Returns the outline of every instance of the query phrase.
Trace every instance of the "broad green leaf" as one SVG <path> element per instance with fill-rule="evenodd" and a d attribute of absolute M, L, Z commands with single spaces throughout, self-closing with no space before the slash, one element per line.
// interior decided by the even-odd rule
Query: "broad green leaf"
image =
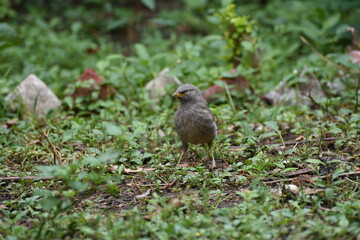
<path fill-rule="evenodd" d="M 335 14 L 325 20 L 323 24 L 323 29 L 326 30 L 327 30 L 333 27 L 337 24 L 339 23 L 340 18 L 340 14 Z"/>
<path fill-rule="evenodd" d="M 247 41 L 242 41 L 241 44 L 243 47 L 244 48 L 249 51 L 252 51 L 253 45 L 251 42 Z"/>
<path fill-rule="evenodd" d="M 341 167 L 340 167 L 336 169 L 332 176 L 332 178 L 333 180 L 337 178 L 340 174 L 344 172 L 344 169 Z"/>
<path fill-rule="evenodd" d="M 103 70 L 109 66 L 109 61 L 105 60 L 100 60 L 102 61 L 97 62 L 97 64 L 96 64 L 98 69 L 101 71 L 105 71 Z"/>
<path fill-rule="evenodd" d="M 40 200 L 40 203 L 43 209 L 47 211 L 51 210 L 57 207 L 61 201 L 61 199 L 60 198 L 52 197 L 47 197 L 44 199 Z"/>
<path fill-rule="evenodd" d="M 107 134 L 114 136 L 119 136 L 123 134 L 123 132 L 121 128 L 120 127 L 110 123 L 106 123 L 104 124 L 105 126 L 105 130 Z"/>
<path fill-rule="evenodd" d="M 241 122 L 240 124 L 242 129 L 243 129 L 246 136 L 254 136 L 255 134 L 250 126 L 245 122 Z"/>
<path fill-rule="evenodd" d="M 148 60 L 150 57 L 150 56 L 146 48 L 143 44 L 138 43 L 134 45 L 134 49 L 136 53 L 136 54 L 140 59 L 144 60 Z"/>
<path fill-rule="evenodd" d="M 86 165 L 95 166 L 99 166 L 103 164 L 104 162 L 98 157 L 88 156 L 84 158 L 83 163 Z"/>
<path fill-rule="evenodd" d="M 278 124 L 277 126 L 277 122 L 273 121 L 267 121 L 263 123 L 270 128 L 274 129 L 276 131 L 280 130 L 279 129 Z"/>
<path fill-rule="evenodd" d="M 306 162 L 316 164 L 325 164 L 323 162 L 318 159 L 307 159 Z"/>
<path fill-rule="evenodd" d="M 141 0 L 142 3 L 151 10 L 155 10 L 155 0 Z"/>

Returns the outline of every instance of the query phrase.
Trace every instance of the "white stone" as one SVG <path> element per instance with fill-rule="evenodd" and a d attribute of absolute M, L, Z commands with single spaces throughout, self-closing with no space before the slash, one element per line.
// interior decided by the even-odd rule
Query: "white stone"
<path fill-rule="evenodd" d="M 174 83 L 178 86 L 182 84 L 180 80 L 175 76 L 172 76 L 167 73 L 171 70 L 168 68 L 163 69 L 156 78 L 150 81 L 146 84 L 145 89 L 149 89 L 150 97 L 154 99 L 159 100 L 159 99 L 167 94 L 166 89 L 167 86 Z"/>
<path fill-rule="evenodd" d="M 54 93 L 48 88 L 46 84 L 35 75 L 31 74 L 11 93 L 4 99 L 9 102 L 12 107 L 18 107 L 23 104 L 27 112 L 32 112 L 38 115 L 42 115 L 47 113 L 51 109 L 59 107 L 61 103 Z"/>

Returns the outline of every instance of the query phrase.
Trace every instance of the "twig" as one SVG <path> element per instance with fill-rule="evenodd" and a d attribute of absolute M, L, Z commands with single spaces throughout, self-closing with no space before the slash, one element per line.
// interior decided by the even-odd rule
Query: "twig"
<path fill-rule="evenodd" d="M 287 178 L 285 179 L 280 179 L 269 181 L 263 182 L 261 183 L 267 184 L 271 184 L 285 182 L 289 182 L 293 180 L 293 178 Z M 356 175 L 360 175 L 360 171 L 354 171 L 356 172 L 351 172 L 341 173 L 337 176 L 339 177 L 346 176 Z M 328 178 L 330 176 L 328 175 L 323 175 L 325 176 L 314 177 L 312 178 L 313 180 L 320 179 Z"/>
<path fill-rule="evenodd" d="M 332 137 L 320 139 L 306 140 L 298 141 L 286 142 L 285 144 L 286 146 L 300 144 L 310 142 L 327 141 L 332 141 L 342 139 L 355 139 L 360 138 L 360 134 L 359 136 L 353 137 L 348 137 L 344 138 L 340 137 Z M 277 143 L 278 144 L 263 145 L 269 147 L 273 146 L 277 146 L 282 145 Z"/>
<path fill-rule="evenodd" d="M 155 168 L 138 168 L 134 170 L 133 169 L 125 168 L 124 167 L 124 172 L 127 173 L 135 173 L 144 172 L 142 171 L 148 172 L 156 170 Z"/>
<path fill-rule="evenodd" d="M 360 171 L 356 171 L 354 172 L 349 172 L 341 173 L 338 175 L 339 177 L 344 176 L 359 175 L 360 175 Z M 316 179 L 323 179 L 329 177 L 329 175 L 323 175 L 325 176 L 314 177 L 314 181 Z"/>
<path fill-rule="evenodd" d="M 299 175 L 305 174 L 306 173 L 310 173 L 314 171 L 314 169 L 310 167 L 305 167 L 307 168 L 302 169 L 289 172 L 283 173 L 282 175 L 286 177 L 293 177 Z"/>
<path fill-rule="evenodd" d="M 161 177 L 157 174 L 154 174 L 155 176 L 156 177 L 162 181 L 166 184 L 167 184 L 167 181 Z"/>
<path fill-rule="evenodd" d="M 133 184 L 132 182 L 133 186 L 135 186 L 138 191 L 142 194 L 143 193 L 140 188 L 138 184 L 136 183 L 135 182 L 134 178 L 132 178 L 132 180 Z"/>
<path fill-rule="evenodd" d="M 175 179 L 167 183 L 166 184 L 165 186 L 160 189 L 167 189 L 172 187 L 177 181 L 176 177 Z"/>
<path fill-rule="evenodd" d="M 285 182 L 289 182 L 294 178 L 288 178 L 284 179 L 280 179 L 269 181 L 263 182 L 261 183 L 267 184 L 271 184 Z"/>
<path fill-rule="evenodd" d="M 50 147 L 50 149 L 53 153 L 54 157 L 54 160 L 58 160 L 57 161 L 60 166 L 63 165 L 62 158 L 61 160 L 61 155 L 60 153 L 51 141 L 49 137 L 48 133 L 44 132 L 46 131 L 39 130 L 38 131 L 45 139 L 48 143 Z"/>
<path fill-rule="evenodd" d="M 139 195 L 136 195 L 135 197 L 136 199 L 140 199 L 145 197 L 149 195 L 150 195 L 151 191 L 151 189 L 148 189 L 146 192 Z"/>
<path fill-rule="evenodd" d="M 9 182 L 13 181 L 30 180 L 34 181 L 51 180 L 55 178 L 52 176 L 47 177 L 31 176 L 25 176 L 23 177 L 0 177 L 0 182 Z"/>
<path fill-rule="evenodd" d="M 229 104 L 234 112 L 236 112 L 235 106 L 231 95 L 227 84 L 226 82 L 223 82 L 226 92 L 229 102 Z"/>
<path fill-rule="evenodd" d="M 131 187 L 133 186 L 138 187 L 140 186 L 141 187 L 146 187 L 161 186 L 167 186 L 167 184 L 138 184 L 132 183 L 128 183 L 124 185 Z"/>
<path fill-rule="evenodd" d="M 302 42 L 303 42 L 317 55 L 326 62 L 333 64 L 336 67 L 346 72 L 350 72 L 349 71 L 353 73 L 360 74 L 360 72 L 359 70 L 355 70 L 350 68 L 348 68 L 344 66 L 334 62 L 328 58 L 323 55 L 314 48 L 308 41 L 305 37 L 301 36 L 300 38 Z"/>

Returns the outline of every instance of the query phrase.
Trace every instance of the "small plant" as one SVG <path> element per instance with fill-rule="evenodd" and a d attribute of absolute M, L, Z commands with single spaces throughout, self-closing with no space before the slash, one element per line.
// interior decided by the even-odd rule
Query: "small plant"
<path fill-rule="evenodd" d="M 224 34 L 225 41 L 227 42 L 227 46 L 230 52 L 229 56 L 226 58 L 231 62 L 235 68 L 240 64 L 242 59 L 244 55 L 248 55 L 251 63 L 255 64 L 255 51 L 257 48 L 257 38 L 254 30 L 255 24 L 255 20 L 250 20 L 250 16 L 239 16 L 236 12 L 236 4 L 230 3 L 224 8 L 216 14 L 220 21 Z"/>

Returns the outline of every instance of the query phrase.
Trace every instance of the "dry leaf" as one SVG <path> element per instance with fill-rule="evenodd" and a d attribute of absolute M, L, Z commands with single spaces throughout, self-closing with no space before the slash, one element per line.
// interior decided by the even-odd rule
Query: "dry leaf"
<path fill-rule="evenodd" d="M 303 141 L 307 139 L 303 136 L 301 136 L 297 137 L 294 141 L 295 142 Z"/>
<path fill-rule="evenodd" d="M 292 179 L 291 183 L 297 186 L 304 186 L 308 184 L 308 183 L 312 183 L 315 181 L 308 175 L 304 174 L 302 175 L 301 175 Z"/>
<path fill-rule="evenodd" d="M 79 78 L 78 81 L 84 81 L 93 80 L 96 82 L 89 88 L 82 87 L 77 89 L 76 90 L 71 96 L 74 98 L 90 96 L 100 85 L 100 90 L 99 99 L 103 100 L 112 95 L 115 94 L 116 90 L 114 88 L 107 84 L 100 84 L 105 80 L 97 74 L 96 73 L 92 68 L 87 68 L 82 74 Z"/>
<path fill-rule="evenodd" d="M 183 206 L 184 206 L 184 202 L 179 198 L 174 198 L 176 199 L 173 199 L 168 203 L 174 206 L 175 208 L 179 208 Z"/>
<path fill-rule="evenodd" d="M 315 194 L 319 192 L 324 192 L 324 189 L 317 189 L 309 188 L 305 188 L 304 190 L 303 188 L 303 193 L 307 195 L 311 195 Z"/>
<path fill-rule="evenodd" d="M 140 199 L 145 197 L 149 195 L 150 195 L 151 191 L 151 189 L 148 189 L 145 193 L 138 195 L 134 198 L 139 199 Z"/>
<path fill-rule="evenodd" d="M 234 88 L 238 91 L 244 90 L 244 89 L 248 88 L 248 81 L 243 76 L 239 75 L 238 76 L 230 77 L 222 77 L 220 80 L 226 83 L 230 88 Z M 225 90 L 220 86 L 216 84 L 214 84 L 204 91 L 202 95 L 208 102 L 212 100 L 214 100 L 213 97 L 213 95 L 221 93 Z M 232 69 L 231 71 L 235 76 L 236 72 L 236 69 Z"/>

